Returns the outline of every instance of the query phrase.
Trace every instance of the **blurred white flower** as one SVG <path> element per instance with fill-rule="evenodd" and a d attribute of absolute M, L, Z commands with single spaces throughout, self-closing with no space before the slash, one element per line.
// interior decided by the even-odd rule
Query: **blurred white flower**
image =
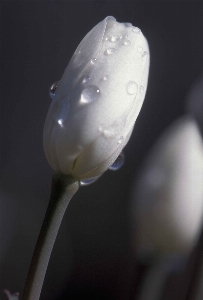
<path fill-rule="evenodd" d="M 146 93 L 149 68 L 149 50 L 147 41 L 140 29 L 129 23 L 118 23 L 114 17 L 107 17 L 93 28 L 84 38 L 73 55 L 60 81 L 52 85 L 50 92 L 53 99 L 49 109 L 44 128 L 44 147 L 46 156 L 52 168 L 64 174 L 70 174 L 79 179 L 88 179 L 102 174 L 116 159 L 128 141 L 132 132 L 135 121 L 139 113 Z"/>
<path fill-rule="evenodd" d="M 176 255 L 186 258 L 196 244 L 200 234 L 203 217 L 203 145 L 200 133 L 195 121 L 188 117 L 184 117 L 173 124 L 160 139 L 150 154 L 144 166 L 140 179 L 136 185 L 133 197 L 133 208 L 132 210 L 134 226 L 133 238 L 135 249 L 141 256 L 149 251 L 161 256 Z"/>

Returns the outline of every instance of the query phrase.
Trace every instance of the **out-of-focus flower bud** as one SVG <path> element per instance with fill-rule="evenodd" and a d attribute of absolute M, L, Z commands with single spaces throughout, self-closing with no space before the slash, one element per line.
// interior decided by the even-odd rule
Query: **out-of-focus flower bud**
<path fill-rule="evenodd" d="M 73 55 L 60 81 L 52 86 L 50 92 L 53 99 L 49 109 L 44 128 L 44 147 L 46 156 L 52 168 L 56 171 L 71 175 L 79 179 L 86 179 L 100 175 L 114 162 L 128 141 L 132 132 L 135 121 L 139 113 L 146 93 L 149 68 L 149 50 L 147 41 L 140 29 L 129 23 L 118 23 L 114 17 L 107 17 L 93 28 L 84 38 Z"/>
<path fill-rule="evenodd" d="M 134 193 L 133 212 L 133 221 L 134 225 L 133 240 L 136 250 L 141 256 L 151 251 L 157 255 L 167 256 L 173 255 L 186 258 L 196 244 L 200 234 L 203 217 L 203 145 L 200 133 L 195 121 L 188 117 L 184 117 L 173 124 L 160 139 L 151 152 L 144 166 L 140 179 L 137 183 Z"/>

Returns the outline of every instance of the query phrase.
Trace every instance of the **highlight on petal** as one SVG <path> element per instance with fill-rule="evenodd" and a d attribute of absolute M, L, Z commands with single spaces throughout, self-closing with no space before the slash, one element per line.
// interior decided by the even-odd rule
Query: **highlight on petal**
<path fill-rule="evenodd" d="M 55 171 L 71 175 L 79 179 L 87 179 L 99 176 L 115 161 L 127 143 L 133 130 L 134 124 L 141 109 L 146 94 L 149 69 L 149 50 L 147 41 L 140 29 L 128 23 L 118 23 L 114 17 L 108 17 L 99 23 L 86 35 L 77 48 L 70 61 L 61 79 L 52 88 L 52 101 L 47 116 L 44 128 L 44 148 L 46 156 L 51 166 Z"/>

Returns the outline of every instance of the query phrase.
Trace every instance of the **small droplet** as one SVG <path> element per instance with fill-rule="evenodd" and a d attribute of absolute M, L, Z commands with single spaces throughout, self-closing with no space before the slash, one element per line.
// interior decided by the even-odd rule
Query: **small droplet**
<path fill-rule="evenodd" d="M 123 44 L 126 45 L 126 46 L 131 44 L 132 43 L 128 40 L 126 40 L 126 42 L 125 40 Z"/>
<path fill-rule="evenodd" d="M 91 184 L 98 180 L 100 176 L 98 176 L 93 178 L 81 180 L 80 183 L 81 186 L 86 186 Z"/>
<path fill-rule="evenodd" d="M 106 81 L 110 78 L 108 77 L 110 76 L 107 75 L 103 76 L 102 80 L 103 79 L 105 81 Z"/>
<path fill-rule="evenodd" d="M 132 23 L 130 23 L 126 22 L 125 25 L 127 27 L 131 27 L 132 25 Z"/>
<path fill-rule="evenodd" d="M 94 58 L 90 61 L 92 64 L 95 64 L 96 60 L 98 59 Z"/>
<path fill-rule="evenodd" d="M 141 53 L 143 52 L 143 49 L 140 45 L 137 49 L 138 52 Z"/>
<path fill-rule="evenodd" d="M 139 92 L 142 93 L 144 92 L 144 87 L 141 85 L 139 88 Z"/>
<path fill-rule="evenodd" d="M 85 104 L 93 102 L 98 100 L 100 93 L 100 91 L 98 87 L 93 85 L 91 85 L 89 86 L 83 90 L 81 94 L 80 103 Z"/>
<path fill-rule="evenodd" d="M 81 51 L 79 49 L 78 54 L 81 54 Z"/>
<path fill-rule="evenodd" d="M 60 119 L 57 121 L 60 126 L 63 127 L 63 121 L 64 120 Z"/>
<path fill-rule="evenodd" d="M 108 48 L 107 50 L 106 48 L 105 54 L 110 55 L 115 53 L 118 51 L 114 48 Z"/>
<path fill-rule="evenodd" d="M 135 33 L 139 34 L 141 31 L 138 27 L 133 27 L 132 31 Z"/>
<path fill-rule="evenodd" d="M 120 136 L 119 141 L 118 139 L 118 144 L 121 144 L 124 138 L 122 137 L 124 136 Z"/>
<path fill-rule="evenodd" d="M 87 83 L 90 79 L 90 77 L 86 76 L 85 76 L 82 81 L 82 83 Z"/>
<path fill-rule="evenodd" d="M 137 92 L 138 88 L 137 83 L 133 81 L 129 81 L 126 87 L 127 93 L 130 95 L 135 94 Z"/>
<path fill-rule="evenodd" d="M 145 61 L 148 57 L 148 52 L 144 51 L 142 55 L 142 60 L 144 60 Z"/>
<path fill-rule="evenodd" d="M 53 99 L 53 98 L 55 95 L 56 90 L 58 86 L 58 82 L 54 82 L 51 86 L 49 90 L 49 94 L 52 99 Z"/>
<path fill-rule="evenodd" d="M 123 152 L 122 151 L 115 161 L 109 168 L 109 170 L 116 171 L 120 169 L 123 165 L 125 160 L 125 157 Z"/>
<path fill-rule="evenodd" d="M 116 42 L 119 38 L 118 36 L 112 35 L 110 38 L 111 43 L 112 42 Z"/>

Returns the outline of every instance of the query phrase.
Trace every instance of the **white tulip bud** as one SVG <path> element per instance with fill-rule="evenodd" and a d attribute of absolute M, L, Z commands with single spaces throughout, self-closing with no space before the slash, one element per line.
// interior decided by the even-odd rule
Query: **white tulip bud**
<path fill-rule="evenodd" d="M 64 174 L 69 174 L 78 179 L 85 179 L 101 175 L 114 162 L 129 139 L 136 119 L 139 113 L 146 93 L 149 68 L 149 50 L 147 41 L 140 30 L 128 23 L 118 23 L 114 17 L 107 17 L 93 28 L 84 38 L 73 55 L 61 79 L 51 90 L 53 100 L 49 109 L 44 128 L 44 147 L 46 156 L 53 169 Z"/>
<path fill-rule="evenodd" d="M 158 141 L 148 158 L 145 164 L 134 193 L 133 220 L 135 226 L 133 238 L 135 243 L 135 248 L 140 254 L 148 250 L 153 250 L 156 254 L 165 255 L 177 255 L 186 257 L 194 247 L 199 237 L 202 226 L 203 214 L 203 145 L 200 133 L 196 123 L 192 118 L 184 117 L 172 125 Z"/>

